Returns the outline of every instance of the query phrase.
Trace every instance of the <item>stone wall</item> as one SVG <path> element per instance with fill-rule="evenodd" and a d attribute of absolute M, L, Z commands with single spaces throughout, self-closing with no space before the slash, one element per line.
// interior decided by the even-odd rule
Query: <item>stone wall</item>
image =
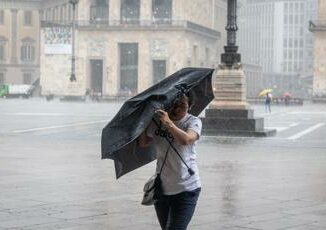
<path fill-rule="evenodd" d="M 119 95 L 120 85 L 120 70 L 119 43 L 138 43 L 138 69 L 137 92 L 141 92 L 153 84 L 152 64 L 153 60 L 166 60 L 166 76 L 167 76 L 182 68 L 189 66 L 196 67 L 216 67 L 219 61 L 222 48 L 224 44 L 219 36 L 214 37 L 214 35 L 205 32 L 205 28 L 199 26 L 199 28 L 187 28 L 185 21 L 190 21 L 199 25 L 204 26 L 208 29 L 212 29 L 217 25 L 213 18 L 214 9 L 214 1 L 208 0 L 173 0 L 172 11 L 172 25 L 156 25 L 146 24 L 152 17 L 152 0 L 142 0 L 140 7 L 140 24 L 135 26 L 119 24 L 116 20 L 120 20 L 120 0 L 109 1 L 109 24 L 99 27 L 93 24 L 78 28 L 76 35 L 76 74 L 77 82 L 73 85 L 80 90 L 74 90 L 84 96 L 86 89 L 91 89 L 91 69 L 90 60 L 94 59 L 98 60 L 102 60 L 103 64 L 102 92 L 103 96 L 115 96 Z M 41 73 L 41 82 L 43 90 L 42 94 L 47 94 L 51 93 L 61 95 L 69 95 L 71 92 L 71 84 L 69 80 L 71 69 L 71 63 L 69 56 L 59 55 L 46 55 L 42 52 Z M 78 6 L 78 20 L 89 22 L 90 16 L 89 16 L 91 0 L 80 0 Z M 223 27 L 218 32 L 224 32 Z M 224 7 L 224 3 L 219 7 Z"/>

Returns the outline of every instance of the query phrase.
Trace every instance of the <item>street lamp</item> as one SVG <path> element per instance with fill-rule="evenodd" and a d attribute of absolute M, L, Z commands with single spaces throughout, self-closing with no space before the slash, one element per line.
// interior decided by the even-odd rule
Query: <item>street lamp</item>
<path fill-rule="evenodd" d="M 228 0 L 227 7 L 227 24 L 225 28 L 227 32 L 227 44 L 228 45 L 224 46 L 225 53 L 222 54 L 221 58 L 221 62 L 225 64 L 228 68 L 233 66 L 233 64 L 240 63 L 241 61 L 241 56 L 238 52 L 237 54 L 238 46 L 236 46 L 236 31 L 238 30 L 237 21 L 237 0 Z"/>
<path fill-rule="evenodd" d="M 72 4 L 73 10 L 72 30 L 72 57 L 71 68 L 71 72 L 70 81 L 76 81 L 75 66 L 75 36 L 76 20 L 75 16 L 76 8 L 77 3 L 78 5 L 79 0 L 69 0 L 69 3 Z"/>

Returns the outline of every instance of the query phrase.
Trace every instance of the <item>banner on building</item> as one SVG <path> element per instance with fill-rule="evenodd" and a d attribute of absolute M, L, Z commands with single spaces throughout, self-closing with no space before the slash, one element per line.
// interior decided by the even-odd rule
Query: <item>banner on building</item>
<path fill-rule="evenodd" d="M 44 43 L 44 53 L 47 54 L 71 54 L 72 52 L 72 30 L 70 26 L 60 26 L 52 27 L 54 26 L 50 27 L 46 27 L 42 28 L 42 36 Z"/>

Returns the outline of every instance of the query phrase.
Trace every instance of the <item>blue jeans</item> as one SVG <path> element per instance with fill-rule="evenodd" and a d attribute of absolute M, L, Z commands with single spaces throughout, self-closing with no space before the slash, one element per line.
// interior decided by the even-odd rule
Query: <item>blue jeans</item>
<path fill-rule="evenodd" d="M 265 103 L 265 110 L 266 114 L 267 112 L 271 113 L 271 103 Z"/>
<path fill-rule="evenodd" d="M 196 190 L 183 192 L 175 195 L 163 195 L 161 199 L 155 203 L 155 208 L 158 219 L 162 230 L 186 230 L 189 223 L 194 213 L 197 202 L 201 189 L 202 188 L 197 188 Z"/>

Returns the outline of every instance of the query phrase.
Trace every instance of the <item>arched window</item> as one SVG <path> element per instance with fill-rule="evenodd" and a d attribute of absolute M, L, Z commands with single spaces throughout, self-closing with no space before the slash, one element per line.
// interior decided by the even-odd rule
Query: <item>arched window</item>
<path fill-rule="evenodd" d="M 122 0 L 121 3 L 121 12 L 120 10 L 121 23 L 130 24 L 139 24 L 140 14 L 140 1 L 138 0 Z"/>
<path fill-rule="evenodd" d="M 35 41 L 31 38 L 27 37 L 29 38 L 25 38 L 22 40 L 21 51 L 21 60 L 24 61 L 30 62 L 35 60 Z"/>

